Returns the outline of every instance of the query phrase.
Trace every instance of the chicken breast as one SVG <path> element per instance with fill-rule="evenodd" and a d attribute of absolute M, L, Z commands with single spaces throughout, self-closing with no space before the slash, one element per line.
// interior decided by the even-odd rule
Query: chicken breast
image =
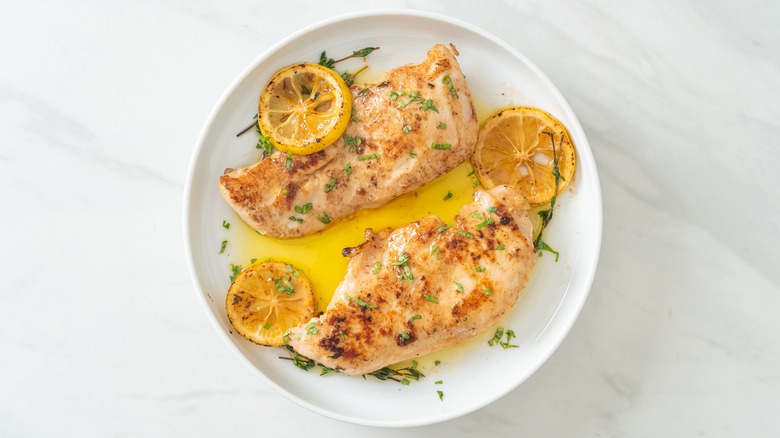
<path fill-rule="evenodd" d="M 288 342 L 297 352 L 349 375 L 365 374 L 397 362 L 417 357 L 455 344 L 480 332 L 495 323 L 513 307 L 535 264 L 536 257 L 533 242 L 533 227 L 527 214 L 528 204 L 518 188 L 500 186 L 489 190 L 476 192 L 473 203 L 465 205 L 455 217 L 455 224 L 450 228 L 438 217 L 428 217 L 400 228 L 377 233 L 367 230 L 365 240 L 359 247 L 344 249 L 344 255 L 351 257 L 345 278 L 339 285 L 327 309 L 321 316 L 290 330 Z"/>
<path fill-rule="evenodd" d="M 403 194 L 414 190 L 459 165 L 474 153 L 478 130 L 478 121 L 468 86 L 452 51 L 443 45 L 435 45 L 421 64 L 404 66 L 387 72 L 378 83 L 351 87 L 354 115 L 343 137 L 334 144 L 315 154 L 289 157 L 277 151 L 252 166 L 230 171 L 220 177 L 219 188 L 223 197 L 245 222 L 262 234 L 279 238 L 299 237 L 322 230 L 329 224 L 360 209 L 378 207 Z"/>

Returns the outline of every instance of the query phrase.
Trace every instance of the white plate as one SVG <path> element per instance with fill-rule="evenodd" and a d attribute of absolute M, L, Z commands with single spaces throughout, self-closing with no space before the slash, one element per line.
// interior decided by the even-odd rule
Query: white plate
<path fill-rule="evenodd" d="M 597 170 L 585 134 L 566 100 L 544 74 L 518 51 L 479 28 L 444 16 L 412 11 L 374 11 L 338 17 L 304 29 L 271 47 L 238 76 L 217 104 L 202 131 L 189 170 L 186 189 L 184 219 L 186 250 L 197 293 L 218 333 L 264 382 L 304 407 L 333 418 L 360 424 L 382 426 L 412 426 L 439 422 L 472 412 L 503 396 L 524 381 L 547 360 L 568 333 L 586 300 L 597 267 L 602 231 L 602 205 Z M 568 128 L 578 153 L 576 180 L 562 197 L 544 239 L 561 253 L 557 264 L 549 253 L 541 257 L 528 286 L 513 310 L 501 324 L 514 330 L 519 348 L 506 350 L 486 345 L 493 333 L 491 329 L 463 348 L 444 354 L 442 364 L 434 367 L 431 360 L 421 362 L 427 377 L 408 386 L 339 375 L 320 377 L 318 371 L 303 372 L 277 356 L 287 354 L 282 349 L 258 347 L 233 333 L 223 307 L 229 284 L 229 258 L 218 253 L 226 232 L 221 226 L 223 219 L 239 220 L 218 193 L 217 180 L 225 168 L 247 165 L 258 159 L 254 132 L 236 139 L 236 134 L 252 120 L 260 91 L 272 74 L 282 67 L 301 61 L 318 61 L 320 52 L 325 49 L 334 57 L 367 46 L 381 46 L 381 50 L 369 56 L 368 63 L 374 71 L 381 72 L 403 64 L 420 62 L 435 43 L 454 43 L 460 53 L 459 60 L 483 119 L 496 109 L 512 105 L 538 106 L 556 117 Z M 444 400 L 439 400 L 436 390 L 444 391 Z"/>

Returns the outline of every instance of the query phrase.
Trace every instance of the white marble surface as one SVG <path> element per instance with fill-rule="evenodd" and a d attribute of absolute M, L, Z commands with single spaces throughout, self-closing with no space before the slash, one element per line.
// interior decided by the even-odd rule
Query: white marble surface
<path fill-rule="evenodd" d="M 780 143 L 780 7 L 773 1 L 544 2 L 385 1 L 383 7 L 412 7 L 451 15 L 487 29 L 525 53 L 551 77 L 571 103 L 587 133 L 602 176 L 605 224 L 601 263 L 589 301 L 567 340 L 539 372 L 503 399 L 470 415 L 438 425 L 402 430 L 381 430 L 337 422 L 302 409 L 266 387 L 222 344 L 197 301 L 186 267 L 182 238 L 182 196 L 187 167 L 200 127 L 225 87 L 259 53 L 297 28 L 359 7 L 378 8 L 380 2 L 259 2 L 255 1 L 29 2 L 11 0 L 0 3 L 0 190 L 4 207 L 0 220 L 0 436 L 352 436 L 359 433 L 380 436 L 776 436 L 780 388 Z"/>

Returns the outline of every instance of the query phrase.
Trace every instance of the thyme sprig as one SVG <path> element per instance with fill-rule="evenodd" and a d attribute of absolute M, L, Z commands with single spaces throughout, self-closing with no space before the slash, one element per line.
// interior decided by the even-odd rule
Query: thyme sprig
<path fill-rule="evenodd" d="M 385 367 L 369 373 L 363 374 L 365 380 L 367 376 L 371 376 L 381 381 L 391 380 L 408 386 L 411 378 L 416 381 L 425 376 L 422 372 L 418 370 L 418 363 L 413 360 L 411 366 L 397 368 Z M 290 357 L 279 356 L 279 359 L 290 361 L 297 367 L 307 372 L 316 367 L 320 367 L 320 377 L 332 373 L 340 373 L 337 369 L 328 367 L 316 361 L 296 352 L 291 346 L 286 346 L 287 350 L 291 353 Z"/>
<path fill-rule="evenodd" d="M 553 253 L 557 262 L 560 254 L 541 239 L 545 228 L 552 219 L 558 191 L 560 178 L 561 178 L 558 166 L 558 159 L 557 152 L 554 140 L 554 133 L 547 131 L 542 132 L 550 137 L 553 153 L 553 171 L 555 189 L 552 197 L 550 201 L 550 208 L 546 210 L 540 211 L 538 213 L 542 220 L 541 228 L 534 242 L 534 247 L 536 251 L 547 251 Z M 563 142 L 565 133 L 562 133 L 560 143 L 561 147 Z"/>

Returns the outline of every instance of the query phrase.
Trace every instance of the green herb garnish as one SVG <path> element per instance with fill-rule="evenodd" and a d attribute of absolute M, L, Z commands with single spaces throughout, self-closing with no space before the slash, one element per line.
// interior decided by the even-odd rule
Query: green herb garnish
<path fill-rule="evenodd" d="M 411 322 L 418 319 L 421 319 L 421 316 L 419 315 L 414 315 L 408 319 L 408 322 Z"/>
<path fill-rule="evenodd" d="M 444 225 L 436 230 L 437 233 L 441 233 L 452 227 L 449 225 Z"/>
<path fill-rule="evenodd" d="M 335 186 L 337 184 L 337 180 L 334 178 L 330 178 L 330 180 L 328 184 L 326 184 L 324 191 L 326 193 L 330 192 Z"/>
<path fill-rule="evenodd" d="M 452 195 L 451 191 L 448 191 L 446 195 L 444 196 L 443 200 L 446 201 L 452 198 L 453 195 Z"/>
<path fill-rule="evenodd" d="M 454 282 L 459 292 L 459 293 L 463 294 L 464 292 L 464 288 L 462 284 L 458 282 Z"/>
<path fill-rule="evenodd" d="M 447 125 L 443 122 L 441 122 L 438 124 L 438 128 L 441 129 L 446 129 Z"/>
<path fill-rule="evenodd" d="M 371 272 L 374 274 L 378 274 L 381 270 L 384 264 L 376 262 L 378 263 L 375 263 L 375 269 Z"/>
<path fill-rule="evenodd" d="M 430 146 L 434 149 L 439 150 L 447 150 L 451 148 L 451 144 L 447 143 L 440 143 L 442 144 L 436 143 L 434 143 Z"/>
<path fill-rule="evenodd" d="M 422 105 L 422 111 L 429 110 L 429 109 L 437 113 L 438 113 L 438 110 L 434 104 L 432 99 L 426 99 Z"/>
<path fill-rule="evenodd" d="M 287 170 L 291 170 L 292 164 L 292 155 L 290 151 L 287 151 L 286 154 L 285 163 L 285 167 Z"/>
<path fill-rule="evenodd" d="M 379 159 L 379 155 L 375 153 L 374 154 L 366 155 L 360 155 L 357 157 L 359 161 L 364 161 L 368 160 Z"/>
<path fill-rule="evenodd" d="M 410 125 L 405 125 L 402 130 L 403 133 L 409 133 L 414 128 Z"/>
<path fill-rule="evenodd" d="M 447 74 L 443 76 L 442 81 L 448 88 L 453 98 L 458 98 L 458 94 L 453 84 L 449 75 L 450 74 Z"/>
<path fill-rule="evenodd" d="M 438 298 L 430 295 L 424 294 L 424 298 L 428 301 L 434 303 L 439 303 Z"/>
<path fill-rule="evenodd" d="M 327 213 L 323 212 L 325 213 L 321 214 L 323 215 L 316 218 L 325 224 L 330 224 L 331 222 L 331 220 L 327 214 Z"/>
<path fill-rule="evenodd" d="M 470 233 L 464 231 L 458 230 L 456 230 L 456 234 L 457 233 L 469 239 L 472 239 L 473 237 L 474 236 Z"/>
<path fill-rule="evenodd" d="M 303 223 L 304 221 L 304 219 L 303 218 L 299 218 L 294 216 L 289 216 L 288 219 L 292 221 L 298 222 L 299 223 Z"/>
<path fill-rule="evenodd" d="M 343 295 L 345 301 L 350 301 L 354 302 L 359 305 L 359 306 L 364 308 L 373 309 L 377 308 L 377 305 L 370 304 L 358 298 L 353 298 L 346 294 Z"/>
<path fill-rule="evenodd" d="M 313 208 L 313 204 L 311 203 L 307 203 L 302 206 L 296 205 L 294 207 L 294 211 L 300 214 L 306 214 Z"/>
<path fill-rule="evenodd" d="M 288 295 L 293 295 L 295 292 L 294 288 L 291 282 L 286 278 L 282 277 L 282 278 L 274 280 L 274 284 L 276 288 L 276 290 L 284 293 Z"/>
<path fill-rule="evenodd" d="M 221 248 L 219 254 L 223 254 L 225 250 L 228 243 L 228 242 L 229 241 L 225 240 L 221 242 Z"/>

